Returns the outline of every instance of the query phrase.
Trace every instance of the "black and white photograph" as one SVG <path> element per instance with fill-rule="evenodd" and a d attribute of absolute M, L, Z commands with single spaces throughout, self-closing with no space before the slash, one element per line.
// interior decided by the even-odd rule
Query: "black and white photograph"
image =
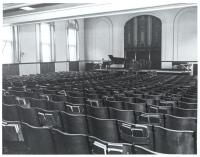
<path fill-rule="evenodd" d="M 2 155 L 121 155 L 183 155 L 188 154 L 197 156 L 199 154 L 198 145 L 199 120 L 198 93 L 198 11 L 199 3 L 195 1 L 175 0 L 162 1 L 156 0 L 109 1 L 102 0 L 46 1 L 42 0 L 18 2 L 3 0 L 2 4 L 1 30 L 0 34 L 1 40 L 1 54 L 0 58 L 1 66 L 1 112 L 2 124 L 1 143 Z"/>

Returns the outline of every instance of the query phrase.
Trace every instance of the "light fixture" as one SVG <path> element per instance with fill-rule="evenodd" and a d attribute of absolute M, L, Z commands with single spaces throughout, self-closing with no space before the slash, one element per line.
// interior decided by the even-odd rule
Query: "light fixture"
<path fill-rule="evenodd" d="M 20 9 L 28 11 L 35 10 L 35 8 L 30 7 L 26 6 L 28 7 L 21 7 Z"/>

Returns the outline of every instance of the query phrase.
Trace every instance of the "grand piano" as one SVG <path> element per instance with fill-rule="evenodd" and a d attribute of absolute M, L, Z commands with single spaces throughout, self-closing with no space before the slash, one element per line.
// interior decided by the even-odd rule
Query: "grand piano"
<path fill-rule="evenodd" d="M 125 58 L 115 57 L 112 55 L 108 55 L 111 61 L 109 62 L 112 64 L 125 64 L 126 60 Z"/>
<path fill-rule="evenodd" d="M 129 62 L 130 61 L 124 58 L 116 57 L 115 57 L 112 55 L 108 55 L 108 56 L 110 59 L 110 61 L 103 62 L 103 67 L 114 68 L 126 68 Z"/>

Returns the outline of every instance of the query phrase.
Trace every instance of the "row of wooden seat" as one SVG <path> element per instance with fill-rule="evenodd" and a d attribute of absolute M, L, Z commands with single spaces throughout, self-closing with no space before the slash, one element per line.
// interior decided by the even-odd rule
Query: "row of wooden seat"
<path fill-rule="evenodd" d="M 131 110 L 120 110 L 115 108 L 109 107 L 110 108 L 104 107 L 95 107 L 87 105 L 86 104 L 85 114 L 78 114 L 71 112 L 67 109 L 62 111 L 54 110 L 46 110 L 39 108 L 33 108 L 35 107 L 28 108 L 22 107 L 18 105 L 5 105 L 4 103 L 3 108 L 3 118 L 4 120 L 13 121 L 21 121 L 31 124 L 29 125 L 37 126 L 46 125 L 46 122 L 47 123 L 45 119 L 50 119 L 51 121 L 48 120 L 49 125 L 53 126 L 57 126 L 62 130 L 67 125 L 67 127 L 74 123 L 74 122 L 71 118 L 69 121 L 63 122 L 64 121 L 63 114 L 66 115 L 70 115 L 75 117 L 79 117 L 85 119 L 81 121 L 87 121 L 86 115 L 87 116 L 92 116 L 96 118 L 107 119 L 111 119 L 122 120 L 126 122 L 137 124 L 149 124 L 162 126 L 170 129 L 179 130 L 189 130 L 196 131 L 197 129 L 197 119 L 193 117 L 179 117 L 171 115 L 166 114 L 154 113 L 147 113 Z M 84 124 L 76 126 L 81 128 L 78 131 L 86 127 Z M 78 132 L 81 133 L 86 133 L 87 131 L 85 132 Z"/>
<path fill-rule="evenodd" d="M 196 153 L 196 131 L 197 97 L 196 78 L 188 76 L 147 74 L 123 73 L 91 73 L 55 73 L 44 75 L 38 75 L 18 77 L 4 78 L 3 115 L 4 120 L 17 120 L 5 115 L 8 113 L 14 113 L 11 115 L 21 115 L 18 119 L 22 123 L 26 122 L 34 126 L 46 126 L 55 128 L 68 133 L 73 133 L 77 134 L 82 133 L 88 136 L 93 136 L 102 140 L 113 142 L 124 142 L 131 143 L 135 142 L 139 145 L 154 151 L 165 153 Z M 177 140 L 186 140 L 181 137 L 186 136 L 190 137 L 191 134 L 193 138 L 189 140 L 189 146 L 183 145 L 179 148 L 170 145 L 172 141 L 177 144 Z M 145 138 L 147 130 L 151 130 L 149 138 Z M 165 138 L 167 142 L 163 143 L 160 139 L 155 137 Z M 165 134 L 169 131 L 168 136 L 173 132 L 172 139 Z M 61 117 L 59 123 L 55 117 Z M 169 150 L 164 148 L 169 146 Z M 143 127 L 137 128 L 138 125 Z M 36 117 L 34 112 L 37 112 Z M 143 129 L 147 126 L 148 129 Z"/>
<path fill-rule="evenodd" d="M 142 153 L 152 153 L 152 151 L 145 151 L 150 149 L 156 152 L 171 154 L 196 154 L 195 141 L 196 136 L 194 131 L 177 131 L 164 128 L 159 126 L 143 125 L 139 125 L 128 123 L 122 121 L 99 119 L 92 117 L 88 117 L 89 124 L 90 135 L 86 134 L 77 134 L 65 133 L 56 129 L 49 127 L 34 127 L 30 125 L 23 122 L 4 122 L 3 127 L 3 145 L 5 149 L 4 152 L 10 153 L 33 154 L 104 154 L 109 153 L 108 149 L 109 142 L 112 147 L 118 149 L 111 153 L 116 154 L 131 154 L 135 151 L 131 151 L 132 143 L 143 147 Z M 117 136 L 118 132 L 119 129 L 120 136 Z M 16 126 L 15 123 L 22 124 Z M 118 143 L 116 147 L 115 143 Z M 121 145 L 120 149 L 118 146 Z M 180 146 L 180 141 L 182 142 Z M 126 147 L 129 146 L 129 149 Z"/>

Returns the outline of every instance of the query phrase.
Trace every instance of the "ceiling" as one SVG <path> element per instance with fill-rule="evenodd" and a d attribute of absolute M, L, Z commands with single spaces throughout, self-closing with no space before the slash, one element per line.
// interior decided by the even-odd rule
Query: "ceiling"
<path fill-rule="evenodd" d="M 68 8 L 78 7 L 83 5 L 92 4 L 90 3 L 4 3 L 3 6 L 3 16 L 6 17 L 20 15 L 30 13 L 32 13 L 44 11 L 57 9 Z M 34 8 L 34 10 L 27 11 L 25 10 L 19 9 L 22 7 L 26 7 L 28 6 Z"/>

